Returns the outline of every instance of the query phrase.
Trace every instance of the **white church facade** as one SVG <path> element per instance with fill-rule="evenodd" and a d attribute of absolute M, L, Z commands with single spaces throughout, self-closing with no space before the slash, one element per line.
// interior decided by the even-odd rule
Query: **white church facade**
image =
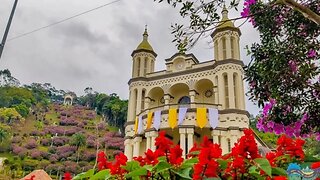
<path fill-rule="evenodd" d="M 224 153 L 230 152 L 234 144 L 242 134 L 243 129 L 249 127 L 249 114 L 246 110 L 245 105 L 245 97 L 243 77 L 243 63 L 240 58 L 240 50 L 239 43 L 241 32 L 231 21 L 228 21 L 228 11 L 224 8 L 222 12 L 223 16 L 222 21 L 212 34 L 214 47 L 213 48 L 214 59 L 201 62 L 192 54 L 177 53 L 165 60 L 166 68 L 165 70 L 155 72 L 154 68 L 157 55 L 148 41 L 148 34 L 146 29 L 143 35 L 143 40 L 132 54 L 132 77 L 129 81 L 129 103 L 127 121 L 125 129 L 125 155 L 130 159 L 143 154 L 148 149 L 155 150 L 156 148 L 154 144 L 159 130 L 165 130 L 168 136 L 175 144 L 179 144 L 183 150 L 183 155 L 186 155 L 195 142 L 200 142 L 204 136 L 208 137 L 214 142 L 220 144 Z"/>

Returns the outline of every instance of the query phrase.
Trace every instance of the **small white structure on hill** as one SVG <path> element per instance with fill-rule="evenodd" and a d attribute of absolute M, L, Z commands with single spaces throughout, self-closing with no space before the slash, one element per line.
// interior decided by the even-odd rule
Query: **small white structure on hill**
<path fill-rule="evenodd" d="M 75 97 L 75 94 L 73 93 L 66 93 L 64 96 L 64 100 L 63 104 L 67 106 L 70 105 L 72 105 L 74 101 Z"/>

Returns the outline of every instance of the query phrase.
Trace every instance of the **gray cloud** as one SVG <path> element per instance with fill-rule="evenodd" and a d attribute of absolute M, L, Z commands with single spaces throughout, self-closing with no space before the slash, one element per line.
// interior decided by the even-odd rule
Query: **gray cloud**
<path fill-rule="evenodd" d="M 158 55 L 155 69 L 160 70 L 165 67 L 164 59 L 170 57 L 177 51 L 173 43 L 169 28 L 172 23 L 181 21 L 177 10 L 164 3 L 160 4 L 156 3 L 151 0 L 124 0 L 109 6 L 33 34 L 8 42 L 0 64 L 0 69 L 9 68 L 14 76 L 18 78 L 22 83 L 43 82 L 49 82 L 58 88 L 82 93 L 84 88 L 90 86 L 96 91 L 108 93 L 115 92 L 123 98 L 128 98 L 128 88 L 127 83 L 131 75 L 131 53 L 141 41 L 145 24 L 148 24 L 149 39 L 154 49 Z M 105 3 L 105 0 L 97 0 L 88 2 L 87 0 L 26 0 L 19 2 L 16 14 L 11 28 L 9 37 L 11 37 L 57 21 Z M 194 53 L 200 61 L 213 59 L 213 51 L 207 43 L 211 39 L 210 37 L 201 40 L 190 52 Z M 258 33 L 247 23 L 241 27 L 242 32 L 241 47 L 258 40 Z M 0 13 L 0 35 L 2 36 L 12 5 L 12 0 L 1 0 Z M 258 109 L 247 101 L 248 110 L 256 115 Z M 241 56 L 246 64 L 249 60 L 243 50 Z M 231 17 L 239 16 L 239 12 L 230 12 Z"/>

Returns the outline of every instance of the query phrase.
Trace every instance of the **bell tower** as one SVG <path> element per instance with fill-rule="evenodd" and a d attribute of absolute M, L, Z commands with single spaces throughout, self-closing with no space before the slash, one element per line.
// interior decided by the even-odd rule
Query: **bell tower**
<path fill-rule="evenodd" d="M 236 109 L 245 110 L 245 101 L 243 81 L 243 63 L 240 59 L 240 51 L 239 42 L 241 34 L 240 29 L 234 26 L 234 23 L 229 19 L 228 14 L 228 9 L 224 6 L 222 10 L 222 18 L 217 27 L 211 35 L 213 39 L 214 47 L 214 55 L 216 62 L 220 67 L 215 80 L 218 85 L 219 102 L 222 106 L 222 109 Z"/>
<path fill-rule="evenodd" d="M 240 30 L 239 28 L 234 26 L 234 24 L 228 17 L 228 11 L 224 5 L 222 12 L 222 19 L 219 23 L 217 27 L 214 31 L 211 36 L 213 38 L 214 48 L 214 54 L 215 60 L 220 61 L 220 60 L 231 59 L 240 60 L 240 51 L 239 42 L 241 34 Z"/>
<path fill-rule="evenodd" d="M 157 55 L 154 51 L 148 40 L 148 38 L 147 25 L 143 34 L 143 38 L 141 42 L 137 47 L 131 54 L 132 58 L 132 77 L 130 81 L 129 82 L 129 100 L 128 104 L 129 104 L 128 110 L 127 121 L 134 121 L 136 117 L 141 111 L 145 109 L 146 89 L 136 84 L 131 84 L 132 80 L 135 80 L 139 84 L 143 84 L 145 80 L 146 79 L 142 79 L 147 76 L 148 73 L 150 73 L 154 72 L 154 68 L 155 62 Z"/>
<path fill-rule="evenodd" d="M 148 41 L 148 38 L 147 25 L 143 34 L 143 38 L 142 41 L 135 50 L 131 54 L 133 62 L 132 76 L 133 78 L 140 77 L 144 77 L 147 75 L 146 74 L 154 72 L 154 69 L 155 59 L 157 55 L 154 51 L 152 47 Z"/>

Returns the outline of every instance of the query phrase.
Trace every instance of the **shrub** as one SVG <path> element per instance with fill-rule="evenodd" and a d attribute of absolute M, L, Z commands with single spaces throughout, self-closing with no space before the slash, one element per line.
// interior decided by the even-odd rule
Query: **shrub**
<path fill-rule="evenodd" d="M 41 145 L 45 146 L 49 146 L 51 142 L 51 139 L 41 139 L 40 142 Z"/>
<path fill-rule="evenodd" d="M 33 149 L 37 147 L 38 146 L 36 140 L 32 139 L 31 139 L 28 141 L 27 142 L 25 146 L 25 148 L 29 149 Z"/>
<path fill-rule="evenodd" d="M 32 150 L 30 154 L 31 158 L 35 159 L 40 160 L 42 159 L 42 155 L 40 151 L 35 149 L 36 150 Z"/>
<path fill-rule="evenodd" d="M 49 158 L 49 161 L 52 162 L 57 162 L 59 158 L 58 155 L 54 154 L 51 154 Z"/>

